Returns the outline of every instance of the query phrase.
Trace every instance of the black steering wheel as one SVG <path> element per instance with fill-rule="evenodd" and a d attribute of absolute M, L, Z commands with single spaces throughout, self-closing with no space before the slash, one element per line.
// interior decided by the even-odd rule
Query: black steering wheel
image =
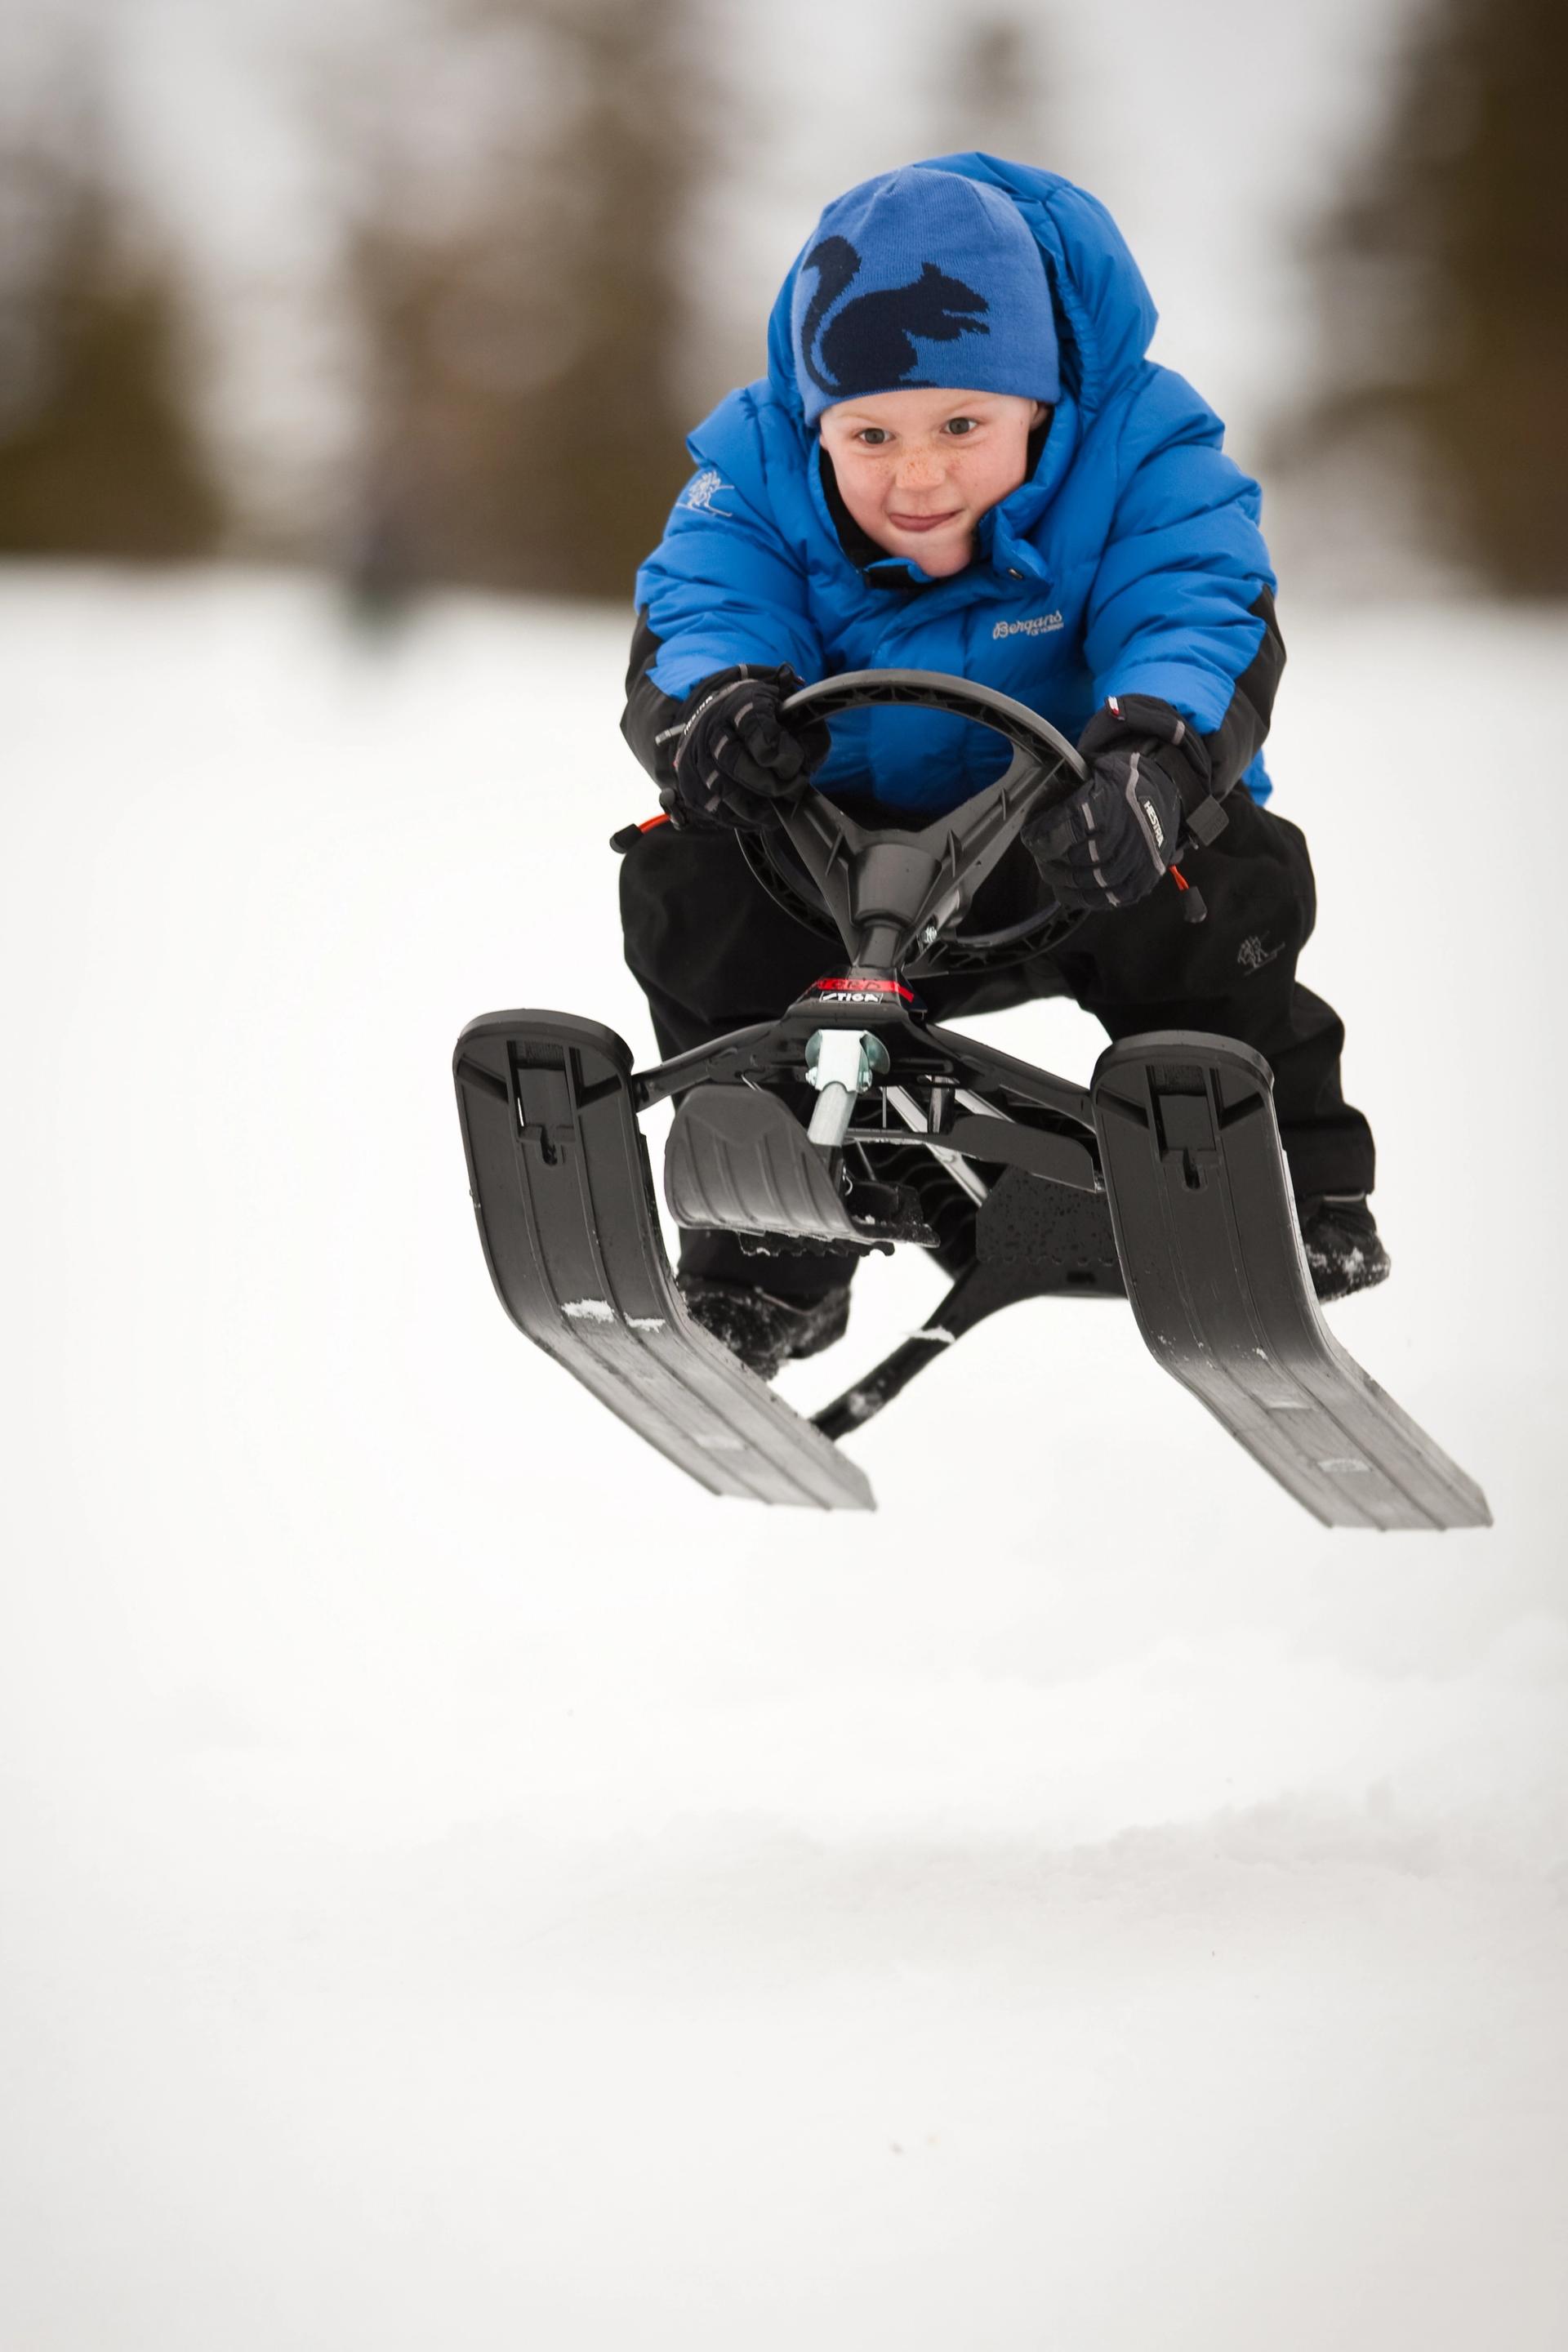
<path fill-rule="evenodd" d="M 1004 775 L 948 814 L 916 831 L 853 821 L 847 809 L 838 815 L 841 827 L 858 839 L 929 845 L 941 836 L 947 856 L 987 873 L 1015 840 L 1026 818 L 1066 797 L 1087 774 L 1085 763 L 1067 738 L 1026 705 L 987 686 L 942 673 L 893 669 L 846 673 L 805 687 L 783 704 L 780 715 L 831 719 L 839 713 L 860 708 L 924 706 L 987 727 L 1012 743 L 1016 755 Z M 970 929 L 968 916 L 920 939 L 905 967 L 911 975 L 974 973 L 1001 968 L 1050 950 L 1083 919 L 1046 895 L 1026 852 L 1026 869 L 1017 878 L 1032 904 L 1022 917 L 993 929 Z M 800 832 L 787 814 L 780 824 L 740 832 L 741 848 L 756 880 L 792 918 L 825 939 L 837 941 L 841 934 L 792 834 Z M 810 795 L 821 815 L 837 807 L 825 794 Z"/>

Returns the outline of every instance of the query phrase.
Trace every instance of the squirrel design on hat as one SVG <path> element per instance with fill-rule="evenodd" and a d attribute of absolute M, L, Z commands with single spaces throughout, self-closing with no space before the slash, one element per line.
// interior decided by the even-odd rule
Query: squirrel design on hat
<path fill-rule="evenodd" d="M 818 388 L 831 396 L 839 393 L 847 376 L 888 386 L 907 381 L 920 356 L 912 337 L 948 342 L 968 334 L 989 334 L 990 329 L 982 319 L 953 314 L 988 310 L 987 298 L 929 260 L 918 278 L 904 285 L 864 294 L 848 302 L 824 329 L 828 313 L 859 272 L 862 257 L 847 238 L 831 235 L 816 245 L 804 266 L 817 270 L 817 285 L 801 329 L 804 362 Z"/>

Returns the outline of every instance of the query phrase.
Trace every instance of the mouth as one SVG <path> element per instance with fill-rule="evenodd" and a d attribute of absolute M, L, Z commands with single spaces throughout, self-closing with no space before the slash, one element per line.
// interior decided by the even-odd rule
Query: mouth
<path fill-rule="evenodd" d="M 888 520 L 900 530 L 920 533 L 933 530 L 956 520 L 962 509 L 952 509 L 937 514 L 910 515 L 890 510 Z"/>

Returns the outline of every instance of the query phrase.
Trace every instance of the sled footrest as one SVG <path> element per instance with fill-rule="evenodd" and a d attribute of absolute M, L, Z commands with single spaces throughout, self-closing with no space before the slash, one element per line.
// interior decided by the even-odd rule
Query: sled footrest
<path fill-rule="evenodd" d="M 679 1104 L 668 1140 L 664 1164 L 665 1195 L 671 1214 L 681 1226 L 798 1236 L 808 1242 L 854 1244 L 860 1239 L 838 1192 L 828 1159 L 779 1096 L 744 1086 L 707 1084 L 689 1088 Z"/>

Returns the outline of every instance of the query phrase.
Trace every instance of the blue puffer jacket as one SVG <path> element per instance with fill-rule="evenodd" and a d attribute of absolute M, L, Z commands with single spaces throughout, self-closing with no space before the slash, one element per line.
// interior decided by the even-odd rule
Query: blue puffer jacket
<path fill-rule="evenodd" d="M 1145 356 L 1157 315 L 1128 247 L 1100 202 L 1059 176 L 973 152 L 935 159 L 934 166 L 997 185 L 1014 199 L 1045 255 L 1061 341 L 1063 389 L 1032 477 L 983 518 L 970 566 L 942 582 L 839 530 L 795 385 L 788 322 L 798 260 L 783 286 L 770 323 L 768 377 L 730 394 L 688 440 L 697 471 L 675 505 L 661 544 L 637 575 L 639 627 L 625 731 L 653 774 L 668 777 L 669 730 L 696 682 L 737 662 L 789 663 L 807 680 L 855 669 L 901 667 L 956 673 L 1015 695 L 1074 739 L 1110 695 L 1153 696 L 1173 706 L 1206 741 L 1218 794 L 1241 778 L 1259 801 L 1270 790 L 1259 751 L 1283 653 L 1272 616 L 1273 575 L 1258 526 L 1259 489 L 1221 450 L 1223 424 L 1184 380 Z M 1011 754 L 998 736 L 941 714 L 913 709 L 858 712 L 838 719 L 818 786 L 868 789 L 888 808 L 932 815 L 969 797 L 999 773 Z"/>

